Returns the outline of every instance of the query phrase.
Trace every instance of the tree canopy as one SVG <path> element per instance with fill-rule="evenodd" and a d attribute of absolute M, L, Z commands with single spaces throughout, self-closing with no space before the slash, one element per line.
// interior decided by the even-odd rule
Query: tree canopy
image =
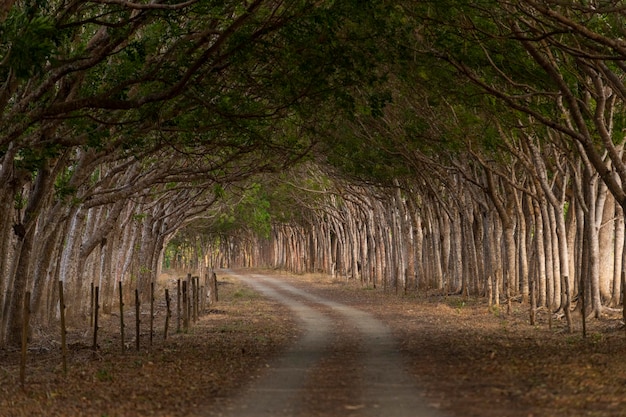
<path fill-rule="evenodd" d="M 109 301 L 116 281 L 143 288 L 158 274 L 164 250 L 171 261 L 178 250 L 206 266 L 235 259 L 251 264 L 251 243 L 259 251 L 273 239 L 277 247 L 255 257 L 279 267 L 287 261 L 287 248 L 301 258 L 289 267 L 361 274 L 368 279 L 418 284 L 419 276 L 431 276 L 435 284 L 488 295 L 495 303 L 536 292 L 538 303 L 568 313 L 576 291 L 587 296 L 596 315 L 622 298 L 620 273 L 602 280 L 599 255 L 600 226 L 626 209 L 626 166 L 624 162 L 624 7 L 619 1 L 447 1 L 428 2 L 268 0 L 247 1 L 13 0 L 0 7 L 0 273 L 1 341 L 15 342 L 18 337 L 23 293 L 32 291 L 39 320 L 54 320 L 55 280 L 64 280 L 76 300 L 86 290 L 85 282 L 100 282 Z M 616 221 L 608 242 L 623 240 L 623 226 Z M 624 262 L 616 254 L 611 270 L 620 271 Z M 472 250 L 461 243 L 473 241 Z"/>

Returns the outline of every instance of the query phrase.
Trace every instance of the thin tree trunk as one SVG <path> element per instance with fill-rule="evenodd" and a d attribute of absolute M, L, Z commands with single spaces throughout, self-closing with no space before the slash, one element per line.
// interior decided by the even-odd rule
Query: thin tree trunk
<path fill-rule="evenodd" d="M 622 282 L 622 271 L 624 267 L 623 263 L 624 245 L 624 240 L 626 239 L 624 217 L 623 211 L 620 208 L 616 207 L 616 214 L 617 216 L 615 228 L 615 236 L 613 254 L 614 252 L 614 264 L 612 286 L 612 296 L 610 305 L 614 307 L 620 305 L 620 297 L 622 290 L 621 284 Z"/>
<path fill-rule="evenodd" d="M 533 200 L 533 205 L 535 216 L 535 233 L 534 237 L 537 268 L 537 282 L 535 288 L 535 292 L 537 295 L 537 302 L 538 306 L 548 306 L 547 300 L 549 300 L 550 295 L 547 290 L 547 279 L 546 256 L 546 252 L 544 243 L 544 221 L 541 208 L 541 203 L 537 201 Z"/>

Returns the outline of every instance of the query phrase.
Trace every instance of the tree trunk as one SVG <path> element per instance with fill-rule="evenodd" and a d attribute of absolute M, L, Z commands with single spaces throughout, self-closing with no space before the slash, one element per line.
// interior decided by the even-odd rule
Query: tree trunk
<path fill-rule="evenodd" d="M 40 168 L 34 183 L 32 192 L 28 197 L 29 201 L 25 211 L 23 222 L 20 226 L 22 230 L 18 237 L 18 248 L 15 252 L 18 258 L 14 261 L 15 266 L 9 277 L 12 281 L 9 285 L 3 311 L 3 329 L 6 329 L 6 343 L 11 346 L 16 346 L 21 343 L 22 313 L 21 302 L 32 281 L 30 277 L 34 242 L 38 220 L 41 212 L 46 203 L 48 194 L 53 182 L 50 166 L 50 161 L 46 161 Z"/>
<path fill-rule="evenodd" d="M 515 203 L 518 221 L 518 240 L 516 243 L 518 248 L 519 255 L 517 258 L 519 264 L 519 268 L 517 268 L 519 279 L 518 286 L 515 288 L 516 292 L 521 290 L 522 300 L 525 303 L 529 301 L 528 263 L 527 244 L 527 224 L 526 226 L 527 219 L 527 215 L 524 210 L 523 203 L 520 199 L 516 199 Z"/>
<path fill-rule="evenodd" d="M 622 292 L 621 282 L 622 284 L 622 271 L 624 267 L 623 262 L 624 252 L 624 239 L 626 239 L 625 229 L 624 214 L 620 207 L 616 206 L 615 210 L 616 214 L 615 236 L 613 253 L 614 255 L 614 265 L 612 281 L 612 296 L 610 304 L 613 308 L 620 304 L 620 296 Z"/>
<path fill-rule="evenodd" d="M 598 220 L 599 234 L 599 264 L 600 296 L 603 303 L 610 303 L 613 298 L 612 290 L 614 282 L 613 280 L 615 267 L 615 255 L 612 251 L 615 249 L 616 233 L 619 221 L 619 214 L 616 213 L 616 206 L 614 197 L 605 191 L 606 199 L 604 207 L 599 207 L 601 215 Z"/>
<path fill-rule="evenodd" d="M 535 216 L 534 222 L 535 226 L 535 234 L 534 238 L 537 268 L 537 277 L 535 289 L 535 293 L 537 294 L 537 302 L 538 306 L 548 306 L 547 300 L 550 300 L 550 293 L 548 292 L 547 281 L 547 270 L 546 266 L 547 260 L 547 253 L 552 252 L 550 251 L 546 252 L 544 242 L 545 244 L 544 229 L 544 220 L 541 207 L 546 205 L 533 199 L 533 205 Z"/>

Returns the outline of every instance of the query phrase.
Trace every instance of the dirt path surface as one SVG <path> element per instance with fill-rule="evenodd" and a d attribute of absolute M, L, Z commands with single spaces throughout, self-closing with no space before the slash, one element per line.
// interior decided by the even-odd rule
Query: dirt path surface
<path fill-rule="evenodd" d="M 436 410 L 426 406 L 410 376 L 405 370 L 405 362 L 388 327 L 370 314 L 344 304 L 311 294 L 275 277 L 255 274 L 243 275 L 239 273 L 236 277 L 264 295 L 286 306 L 296 314 L 303 330 L 302 338 L 282 356 L 273 362 L 261 378 L 240 396 L 233 399 L 226 415 L 233 417 L 256 416 L 336 416 L 435 417 L 443 415 Z"/>

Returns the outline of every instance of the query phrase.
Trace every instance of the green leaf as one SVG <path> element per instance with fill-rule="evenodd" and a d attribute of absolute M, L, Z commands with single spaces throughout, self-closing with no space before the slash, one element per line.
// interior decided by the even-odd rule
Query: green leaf
<path fill-rule="evenodd" d="M 60 33 L 56 30 L 54 19 L 50 16 L 40 15 L 34 17 L 16 7 L 0 27 L 2 53 L 6 56 L 7 66 L 12 69 L 18 78 L 27 78 L 41 71 L 54 57 Z"/>

